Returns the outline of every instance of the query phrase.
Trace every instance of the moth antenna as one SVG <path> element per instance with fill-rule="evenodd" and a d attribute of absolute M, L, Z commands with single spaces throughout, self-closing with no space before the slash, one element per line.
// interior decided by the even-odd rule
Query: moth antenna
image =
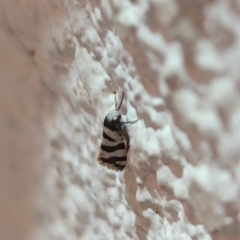
<path fill-rule="evenodd" d="M 123 100 L 124 96 L 124 92 L 123 91 L 121 101 L 119 107 L 115 110 L 119 110 L 121 107 Z"/>
<path fill-rule="evenodd" d="M 116 91 L 114 91 L 115 95 L 115 110 L 117 110 L 117 106 L 116 93 L 117 95 Z"/>

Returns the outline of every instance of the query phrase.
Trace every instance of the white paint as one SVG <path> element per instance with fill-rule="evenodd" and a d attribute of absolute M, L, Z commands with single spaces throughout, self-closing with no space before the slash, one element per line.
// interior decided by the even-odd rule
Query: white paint
<path fill-rule="evenodd" d="M 198 42 L 196 46 L 196 56 L 195 61 L 199 66 L 205 70 L 214 71 L 219 71 L 223 70 L 224 64 L 220 56 L 217 52 L 213 45 L 207 40 L 202 40 Z"/>
<path fill-rule="evenodd" d="M 199 166 L 194 169 L 192 174 L 194 180 L 201 185 L 201 187 L 211 194 L 214 194 L 219 201 L 228 202 L 234 201 L 237 198 L 238 194 L 238 188 L 237 184 L 232 181 L 232 179 L 231 175 L 227 171 L 220 169 L 216 167 L 205 164 Z M 213 178 L 213 176 L 218 176 L 218 178 Z"/>
<path fill-rule="evenodd" d="M 139 0 L 137 4 L 133 4 L 129 1 L 101 0 L 101 6 L 94 8 L 89 4 L 87 8 L 91 21 L 83 7 L 76 1 L 66 1 L 67 11 L 66 25 L 63 34 L 59 34 L 58 44 L 63 50 L 68 41 L 75 50 L 75 60 L 70 67 L 69 78 L 64 86 L 73 106 L 61 98 L 55 121 L 47 127 L 50 140 L 64 139 L 64 147 L 60 150 L 50 147 L 48 156 L 51 166 L 45 183 L 57 203 L 53 208 L 52 221 L 46 239 L 62 238 L 67 239 L 140 239 L 137 229 L 148 239 L 185 239 L 211 240 L 211 236 L 207 229 L 214 230 L 231 223 L 225 210 L 225 203 L 234 204 L 239 211 L 240 170 L 239 159 L 239 123 L 240 115 L 239 106 L 240 98 L 236 83 L 239 77 L 239 38 L 231 49 L 222 54 L 208 39 L 200 39 L 196 42 L 195 63 L 205 71 L 218 72 L 225 71 L 225 77 L 213 77 L 210 84 L 200 84 L 189 77 L 184 58 L 185 50 L 180 43 L 167 41 L 160 32 L 153 32 L 147 24 L 146 15 L 149 7 L 148 2 Z M 113 91 L 125 92 L 126 100 L 122 109 L 127 113 L 123 118 L 130 121 L 139 120 L 128 128 L 131 140 L 128 165 L 123 173 L 115 173 L 99 165 L 96 160 L 101 141 L 103 119 L 115 106 Z M 159 96 L 152 96 L 151 88 L 148 92 L 145 87 L 149 85 L 149 79 L 143 79 L 135 65 L 138 59 L 133 59 L 131 52 L 126 50 L 117 33 L 112 27 L 100 29 L 106 18 L 112 23 L 118 22 L 128 30 L 134 27 L 136 31 L 136 40 L 144 46 L 142 50 L 149 61 L 149 67 L 155 71 L 157 76 L 153 85 L 155 93 L 159 92 Z M 218 3 L 209 7 L 205 13 L 208 22 L 213 12 L 213 19 L 217 18 L 229 27 L 229 9 Z M 177 1 L 160 2 L 167 5 L 171 15 L 163 21 L 168 24 L 178 13 Z M 197 224 L 190 223 L 183 207 L 183 201 L 193 207 L 192 213 L 196 215 Z M 168 85 L 168 76 L 175 76 L 180 87 L 173 91 Z M 184 22 L 181 29 L 191 29 L 190 25 Z M 220 109 L 226 115 L 225 124 L 220 115 Z M 227 14 L 220 18 L 217 13 L 219 9 Z M 195 32 L 190 32 L 189 39 L 195 38 Z M 236 26 L 231 28 L 237 36 Z M 95 55 L 99 54 L 101 60 L 96 60 Z M 73 89 L 78 93 L 83 95 L 73 95 Z M 239 18 L 234 16 L 238 27 Z"/>
<path fill-rule="evenodd" d="M 222 127 L 221 121 L 220 121 L 216 112 L 213 108 L 212 110 L 209 105 L 202 100 L 197 94 L 191 91 L 187 90 L 178 90 L 174 97 L 174 103 L 178 111 L 182 116 L 182 118 L 190 124 L 194 125 L 198 130 L 198 131 L 207 135 L 217 135 L 221 131 Z M 182 111 L 183 106 L 184 107 L 184 111 Z"/>

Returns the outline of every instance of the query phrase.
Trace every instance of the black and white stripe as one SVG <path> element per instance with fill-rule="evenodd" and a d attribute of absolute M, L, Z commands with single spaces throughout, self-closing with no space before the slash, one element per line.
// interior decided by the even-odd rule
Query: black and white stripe
<path fill-rule="evenodd" d="M 98 162 L 102 165 L 112 170 L 118 171 L 122 171 L 125 167 L 127 162 L 127 154 L 130 146 L 129 137 L 120 112 L 119 112 L 122 102 L 124 94 L 123 93 L 121 102 L 118 108 L 111 112 L 105 117 L 103 125 L 103 129 L 102 142 L 100 152 L 98 156 Z"/>

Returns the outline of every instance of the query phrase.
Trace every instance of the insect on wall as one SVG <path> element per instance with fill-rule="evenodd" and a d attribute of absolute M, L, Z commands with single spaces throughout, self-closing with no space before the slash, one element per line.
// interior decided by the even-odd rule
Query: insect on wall
<path fill-rule="evenodd" d="M 122 171 L 125 167 L 127 163 L 127 154 L 129 150 L 130 146 L 130 141 L 129 136 L 127 130 L 126 124 L 135 122 L 136 121 L 128 122 L 123 122 L 121 112 L 119 111 L 121 107 L 124 96 L 124 91 L 122 95 L 121 102 L 117 108 L 116 93 L 115 94 L 115 110 L 114 110 L 107 114 L 104 120 L 103 125 L 103 130 L 102 141 L 101 145 L 100 152 L 97 159 L 100 165 L 105 166 L 112 170 L 118 171 Z"/>

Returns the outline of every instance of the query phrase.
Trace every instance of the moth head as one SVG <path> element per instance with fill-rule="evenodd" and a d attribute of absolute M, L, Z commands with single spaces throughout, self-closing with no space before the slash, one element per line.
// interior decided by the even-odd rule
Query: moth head
<path fill-rule="evenodd" d="M 113 130 L 119 130 L 119 127 L 122 123 L 122 118 L 121 113 L 117 110 L 115 110 L 111 112 L 105 117 L 104 124 L 105 127 L 108 127 Z"/>
<path fill-rule="evenodd" d="M 112 119 L 113 122 L 120 122 L 121 118 L 121 114 L 118 112 L 116 116 L 115 114 Z"/>

